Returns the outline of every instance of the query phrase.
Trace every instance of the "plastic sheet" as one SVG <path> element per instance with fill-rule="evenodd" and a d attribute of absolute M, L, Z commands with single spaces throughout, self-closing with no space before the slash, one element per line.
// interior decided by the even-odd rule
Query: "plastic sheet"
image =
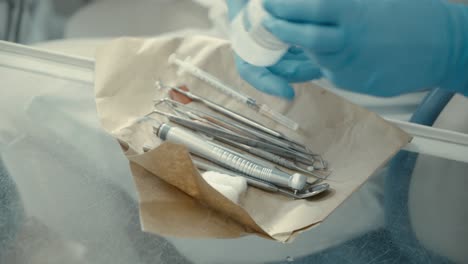
<path fill-rule="evenodd" d="M 0 178 L 0 263 L 181 263 L 185 261 L 166 240 L 160 237 L 140 232 L 136 194 L 127 162 L 116 141 L 101 130 L 97 120 L 92 87 L 90 83 L 75 81 L 34 72 L 0 66 L 0 78 L 2 82 L 2 93 L 10 96 L 0 98 L 1 125 L 0 140 L 2 164 Z"/>
<path fill-rule="evenodd" d="M 82 67 L 76 59 L 66 63 L 63 57 L 57 58 L 58 66 L 44 62 L 32 67 L 34 61 L 28 58 L 12 67 L 14 61 L 2 59 L 0 48 L 0 155 L 2 161 L 0 165 L 0 263 L 242 263 L 434 263 L 464 261 L 460 247 L 446 248 L 458 240 L 460 245 L 466 237 L 466 211 L 458 210 L 466 207 L 466 197 L 453 188 L 467 186 L 462 177 L 467 165 L 440 159 L 425 158 L 427 163 L 418 160 L 417 168 L 433 164 L 441 168 L 450 168 L 449 174 L 440 178 L 428 171 L 420 170 L 419 177 L 410 179 L 427 182 L 431 190 L 443 183 L 445 192 L 452 195 L 437 200 L 437 194 L 427 203 L 417 198 L 414 186 L 397 189 L 396 219 L 411 219 L 415 228 L 398 221 L 389 229 L 385 229 L 383 198 L 383 181 L 387 171 L 383 170 L 368 182 L 316 229 L 301 236 L 292 244 L 286 245 L 253 237 L 229 240 L 164 238 L 141 232 L 134 187 L 126 161 L 116 142 L 99 128 L 94 102 L 91 78 L 82 78 L 80 72 L 66 73 L 73 68 L 87 69 L 87 76 L 92 76 L 92 67 Z M 407 117 L 420 99 L 395 99 L 385 107 L 385 101 L 348 97 L 379 111 Z M 426 215 L 413 210 L 422 204 L 431 205 L 422 209 L 433 211 L 443 208 L 447 218 L 438 222 L 452 228 L 426 229 L 432 225 L 422 225 L 416 214 Z M 412 244 L 401 235 L 407 232 L 415 232 L 422 243 Z M 398 210 L 407 200 L 399 198 L 412 189 L 409 211 Z M 406 179 L 413 176 L 394 170 L 390 176 L 403 175 Z M 466 120 L 458 109 L 455 120 Z M 43 73 L 48 69 L 55 69 L 62 74 Z M 21 58 L 21 52 L 15 50 L 15 57 Z M 46 56 L 40 52 L 35 59 Z M 20 69 L 21 64 L 30 70 Z M 452 240 L 440 234 L 452 236 Z"/>

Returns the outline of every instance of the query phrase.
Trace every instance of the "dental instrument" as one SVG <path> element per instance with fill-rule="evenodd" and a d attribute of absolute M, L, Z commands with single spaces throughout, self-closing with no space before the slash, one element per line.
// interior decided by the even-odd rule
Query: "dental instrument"
<path fill-rule="evenodd" d="M 297 147 L 301 148 L 303 152 L 310 154 L 310 151 L 304 146 L 300 143 L 293 140 L 287 137 L 282 133 L 269 128 L 257 122 L 226 108 L 198 95 L 191 93 L 186 86 L 168 86 L 164 84 L 159 80 L 155 82 L 155 86 L 159 89 L 171 89 L 168 95 L 174 95 L 178 94 L 183 95 L 179 99 L 183 98 L 183 96 L 187 97 L 184 101 L 197 101 L 212 109 L 213 110 L 231 118 L 245 125 L 241 128 L 242 130 L 249 129 L 253 131 L 251 128 L 255 128 L 261 131 L 266 135 L 274 137 L 276 139 L 280 139 L 286 142 L 293 147 Z M 178 106 L 189 108 L 186 104 L 176 100 L 171 97 L 169 101 L 174 103 Z M 206 115 L 210 115 L 200 110 L 196 109 L 191 109 Z M 175 93 L 171 93 L 172 91 L 177 92 Z"/>
<path fill-rule="evenodd" d="M 328 168 L 320 155 L 313 153 L 306 147 L 294 141 L 287 138 L 279 133 L 280 138 L 271 135 L 244 125 L 215 116 L 207 113 L 201 110 L 192 108 L 186 105 L 168 98 L 157 100 L 156 105 L 162 102 L 168 103 L 172 110 L 190 118 L 214 126 L 219 129 L 223 129 L 229 132 L 236 132 L 239 134 L 243 134 L 268 143 L 287 149 L 287 152 L 292 151 L 302 153 L 301 157 L 293 159 L 297 162 L 307 165 L 305 171 L 312 172 L 315 170 L 325 170 Z M 203 100 L 203 98 L 189 92 L 187 88 L 183 89 L 178 87 L 166 86 L 160 81 L 155 82 L 158 89 L 168 88 L 192 100 Z M 291 155 L 285 155 L 289 158 L 293 158 Z M 282 152 L 276 152 L 277 154 L 282 155 Z M 276 160 L 269 156 L 270 160 Z M 178 110 L 179 106 L 183 111 Z M 218 105 L 221 109 L 223 107 Z M 254 123 L 256 121 L 250 120 Z M 315 166 L 312 164 L 318 164 Z"/>
<path fill-rule="evenodd" d="M 330 187 L 328 183 L 316 184 L 309 185 L 302 190 L 303 191 L 294 192 L 284 189 L 278 187 L 273 184 L 266 182 L 241 174 L 237 175 L 237 174 L 231 171 L 208 163 L 203 161 L 194 159 L 193 162 L 197 168 L 206 171 L 213 171 L 233 176 L 241 176 L 246 179 L 248 184 L 252 186 L 266 191 L 273 192 L 277 192 L 290 197 L 297 199 L 306 199 L 317 195 L 327 191 Z"/>
<path fill-rule="evenodd" d="M 292 170 L 298 171 L 312 176 L 321 179 L 326 179 L 326 177 L 313 172 L 315 170 L 309 170 L 302 168 L 293 162 L 280 156 L 267 151 L 261 150 L 263 149 L 256 148 L 233 141 L 232 140 L 224 139 L 222 141 L 234 146 L 249 153 L 257 156 L 264 159 L 276 164 Z"/>
<path fill-rule="evenodd" d="M 175 54 L 171 54 L 169 58 L 169 63 L 177 65 L 179 68 L 179 72 L 181 75 L 184 71 L 188 72 L 199 79 L 209 84 L 225 94 L 245 104 L 257 112 L 271 119 L 284 126 L 293 130 L 296 130 L 300 127 L 297 123 L 284 115 L 272 109 L 265 104 L 261 104 L 257 103 L 255 99 L 248 96 L 226 85 L 220 80 L 215 77 L 192 64 L 188 62 L 190 58 L 188 57 L 184 60 L 177 59 Z"/>
<path fill-rule="evenodd" d="M 201 123 L 196 122 L 175 116 L 168 113 L 157 110 L 153 110 L 152 114 L 153 113 L 160 114 L 165 116 L 171 121 L 175 123 L 196 131 L 201 132 L 207 135 L 217 139 L 227 139 L 231 140 L 253 147 L 264 149 L 276 154 L 284 156 L 303 163 L 309 164 L 313 164 L 313 160 L 310 160 L 310 157 L 298 152 L 280 147 L 260 141 L 241 136 L 225 130 L 213 127 L 208 126 Z"/>
<path fill-rule="evenodd" d="M 232 128 L 233 123 L 229 124 L 225 120 L 219 119 L 200 110 L 189 107 L 171 99 L 167 98 L 163 98 L 155 102 L 155 107 L 163 103 L 168 103 L 168 105 L 173 111 L 190 119 L 201 122 L 210 126 L 214 126 L 215 128 L 204 126 L 186 119 L 182 119 L 164 112 L 155 110 L 151 113 L 157 113 L 168 117 L 171 121 L 194 130 L 201 131 L 213 138 L 241 149 L 259 157 L 287 168 L 305 173 L 320 179 L 324 179 L 327 175 L 313 171 L 318 170 L 325 171 L 324 161 L 320 155 L 308 153 L 304 153 L 305 147 L 298 149 L 299 145 L 293 145 L 289 142 L 284 142 L 279 139 L 259 133 L 251 128 L 251 132 L 258 136 L 265 135 L 268 140 L 264 142 L 250 138 L 242 137 L 237 134 L 245 134 L 245 127 L 239 126 Z M 308 167 L 302 168 L 294 162 L 305 164 Z M 281 155 L 294 160 L 295 162 L 290 161 L 282 157 Z M 254 147 L 263 147 L 271 152 L 260 149 Z M 242 143 L 243 148 L 239 147 L 238 142 Z M 274 148 L 275 143 L 281 148 Z M 300 154 L 313 155 L 310 157 Z M 251 147 L 247 150 L 244 148 L 249 146 Z M 294 153 L 296 156 L 289 155 Z M 160 82 L 158 85 L 161 86 Z"/>
<path fill-rule="evenodd" d="M 260 140 L 283 147 L 288 149 L 292 149 L 307 155 L 318 156 L 317 154 L 311 152 L 303 145 L 288 138 L 278 132 L 279 137 L 275 136 L 270 133 L 267 133 L 263 130 L 257 130 L 249 126 L 240 124 L 235 122 L 231 122 L 225 119 L 205 112 L 201 110 L 190 107 L 179 102 L 167 99 L 169 100 L 165 101 L 171 104 L 175 107 L 180 107 L 191 113 L 196 115 L 201 118 L 205 119 L 213 123 L 232 131 L 237 131 L 241 134 L 246 134 L 254 137 Z"/>
<path fill-rule="evenodd" d="M 171 126 L 166 123 L 162 123 L 159 127 L 156 128 L 155 134 L 163 140 L 184 145 L 194 154 L 202 157 L 233 170 L 241 172 L 255 178 L 276 184 L 283 187 L 287 187 L 297 191 L 303 190 L 306 185 L 307 177 L 299 173 L 289 174 L 274 168 L 263 166 L 246 158 L 246 156 L 217 144 L 205 140 L 193 133 L 185 129 Z"/>
<path fill-rule="evenodd" d="M 214 110 L 232 118 L 233 119 L 238 121 L 246 125 L 253 127 L 271 135 L 280 138 L 284 136 L 281 133 L 272 129 L 266 127 L 254 121 L 249 118 L 228 109 L 209 100 L 201 97 L 190 92 L 184 91 L 177 87 L 171 87 L 171 88 L 184 95 L 195 101 L 202 103 L 213 110 Z"/>
<path fill-rule="evenodd" d="M 306 155 L 311 155 L 307 159 L 303 154 L 301 158 L 296 158 L 295 161 L 306 165 L 305 170 L 318 177 L 322 177 L 312 172 L 315 170 L 319 170 L 324 171 L 328 169 L 327 164 L 320 155 L 311 152 L 305 147 L 298 143 L 287 140 L 282 140 L 259 132 L 253 129 L 231 122 L 227 121 L 204 112 L 198 109 L 195 109 L 180 103 L 171 99 L 166 98 L 158 100 L 155 106 L 163 102 L 168 103 L 172 110 L 190 118 L 191 119 L 203 122 L 229 132 L 235 132 L 239 134 L 246 134 L 247 137 L 252 136 L 256 139 L 281 147 L 285 148 L 289 150 L 293 150 Z M 295 169 L 304 172 L 304 169 L 292 162 L 285 160 L 285 162 L 290 162 L 289 165 L 278 164 L 291 169 Z M 266 152 L 270 156 L 265 158 L 274 162 L 279 158 L 284 159 L 281 157 L 271 157 L 271 155 L 276 156 L 278 155 Z M 293 163 L 296 168 L 291 168 Z M 180 106 L 184 111 L 178 109 Z"/>
<path fill-rule="evenodd" d="M 238 176 L 234 172 L 215 165 L 210 164 L 210 163 L 195 159 L 193 159 L 193 162 L 196 167 L 201 170 L 208 171 L 214 171 L 220 173 L 227 174 L 225 175 Z M 241 173 L 236 173 L 240 176 L 245 177 L 249 185 L 265 190 L 273 192 L 276 192 L 278 187 L 272 184 L 244 175 L 239 174 Z"/>

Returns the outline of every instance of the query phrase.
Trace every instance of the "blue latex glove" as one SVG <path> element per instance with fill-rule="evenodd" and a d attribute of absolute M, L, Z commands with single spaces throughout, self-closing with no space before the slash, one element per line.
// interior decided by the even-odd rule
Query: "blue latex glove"
<path fill-rule="evenodd" d="M 277 37 L 287 43 L 303 47 L 313 59 L 320 65 L 325 76 L 340 87 L 358 92 L 381 96 L 391 96 L 438 86 L 468 95 L 468 6 L 448 3 L 440 0 L 271 0 L 264 0 L 264 7 L 274 17 L 265 19 L 264 26 Z"/>
<path fill-rule="evenodd" d="M 267 93 L 289 99 L 294 98 L 294 89 L 288 84 L 291 83 L 302 82 L 311 80 L 321 77 L 321 72 L 317 65 L 306 55 L 302 49 L 298 48 L 291 48 L 277 64 L 270 67 L 258 67 L 250 64 L 244 61 L 239 57 L 235 55 L 236 65 L 240 75 L 253 86 L 258 89 Z M 229 8 L 229 17 L 232 21 L 234 17 L 249 0 L 226 0 Z"/>

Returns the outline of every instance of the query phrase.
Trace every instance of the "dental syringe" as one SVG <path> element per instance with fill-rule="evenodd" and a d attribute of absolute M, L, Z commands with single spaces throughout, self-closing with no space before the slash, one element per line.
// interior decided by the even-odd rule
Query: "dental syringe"
<path fill-rule="evenodd" d="M 247 105 L 252 109 L 278 123 L 293 130 L 296 130 L 300 127 L 297 123 L 284 115 L 272 109 L 265 104 L 261 104 L 257 103 L 255 99 L 250 97 L 223 83 L 222 81 L 210 74 L 197 67 L 189 62 L 190 57 L 188 57 L 184 60 L 177 59 L 175 54 L 172 54 L 169 58 L 169 63 L 177 65 L 179 68 L 179 74 L 182 74 L 183 72 L 187 72 L 191 74 L 197 78 L 207 83 L 216 88 L 225 94 Z"/>

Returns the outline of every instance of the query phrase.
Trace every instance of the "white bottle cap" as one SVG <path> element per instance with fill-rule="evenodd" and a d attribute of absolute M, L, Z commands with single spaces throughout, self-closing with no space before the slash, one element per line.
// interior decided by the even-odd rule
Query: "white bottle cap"
<path fill-rule="evenodd" d="M 262 6 L 262 2 L 257 0 L 251 0 L 247 5 L 234 19 L 231 24 L 231 41 L 232 47 L 238 56 L 239 56 L 245 61 L 256 66 L 269 66 L 273 65 L 280 60 L 283 55 L 287 52 L 289 46 L 279 40 L 264 28 L 261 23 L 264 17 L 269 15 Z M 247 19 L 250 23 L 250 30 L 246 29 L 245 24 Z"/>

